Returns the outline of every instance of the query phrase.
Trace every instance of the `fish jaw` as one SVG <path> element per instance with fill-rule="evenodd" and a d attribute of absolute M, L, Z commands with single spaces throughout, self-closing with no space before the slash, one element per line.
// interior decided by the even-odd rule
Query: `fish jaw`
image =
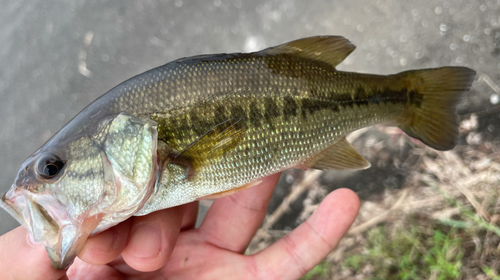
<path fill-rule="evenodd" d="M 23 226 L 29 230 L 29 224 L 27 224 L 28 221 L 24 215 L 22 215 L 26 212 L 20 210 L 26 205 L 26 200 L 24 196 L 19 196 L 14 193 L 15 190 L 13 185 L 6 193 L 2 195 L 0 202 L 0 206 L 5 210 L 12 216 Z M 17 207 L 22 204 L 24 206 Z M 18 201 L 17 203 L 16 205 L 16 201 Z"/>
<path fill-rule="evenodd" d="M 43 244 L 50 257 L 52 264 L 55 269 L 65 269 L 69 267 L 80 250 L 83 246 L 85 241 L 92 231 L 97 225 L 99 219 L 93 218 L 87 218 L 80 221 L 79 219 L 71 219 L 69 214 L 55 197 L 47 193 L 34 195 L 14 185 L 8 192 L 3 195 L 0 202 L 0 206 L 17 219 L 28 231 L 32 236 L 35 242 Z"/>

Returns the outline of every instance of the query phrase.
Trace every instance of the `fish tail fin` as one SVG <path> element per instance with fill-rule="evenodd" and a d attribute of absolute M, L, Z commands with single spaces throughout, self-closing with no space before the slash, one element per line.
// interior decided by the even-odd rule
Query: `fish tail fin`
<path fill-rule="evenodd" d="M 469 90 L 476 74 L 474 70 L 464 67 L 443 67 L 442 68 L 415 70 L 403 72 L 395 75 L 403 79 L 410 89 L 409 99 L 410 99 L 408 110 L 403 113 L 397 121 L 398 126 L 408 135 L 420 140 L 429 146 L 437 150 L 448 150 L 453 149 L 456 144 L 458 136 L 458 123 L 456 111 L 457 104 L 459 103 L 463 94 Z"/>

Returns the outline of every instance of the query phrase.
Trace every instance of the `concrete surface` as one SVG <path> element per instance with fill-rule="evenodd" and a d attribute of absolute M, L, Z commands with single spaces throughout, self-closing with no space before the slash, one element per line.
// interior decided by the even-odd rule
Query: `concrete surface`
<path fill-rule="evenodd" d="M 445 65 L 462 65 L 474 68 L 480 75 L 485 74 L 498 84 L 500 79 L 500 0 L 478 1 L 461 0 L 449 1 L 433 0 L 429 1 L 365 0 L 356 1 L 298 0 L 271 1 L 179 0 L 166 1 L 152 0 L 142 1 L 120 0 L 82 1 L 30 0 L 0 0 L 0 120 L 0 192 L 6 191 L 12 183 L 22 161 L 90 102 L 114 86 L 132 76 L 180 57 L 209 53 L 252 51 L 302 37 L 323 34 L 343 35 L 359 47 L 339 68 L 344 70 L 387 74 L 414 68 L 433 67 Z M 475 82 L 467 108 L 478 110 L 499 101 L 493 89 L 482 82 Z M 0 211 L 0 235 L 18 225 L 5 211 Z"/>

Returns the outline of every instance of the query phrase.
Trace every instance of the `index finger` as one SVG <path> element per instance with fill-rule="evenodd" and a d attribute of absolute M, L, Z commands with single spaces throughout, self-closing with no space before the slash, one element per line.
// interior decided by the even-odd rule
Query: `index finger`
<path fill-rule="evenodd" d="M 199 232 L 205 240 L 219 247 L 236 252 L 243 253 L 247 247 L 255 233 L 264 220 L 269 202 L 274 189 L 280 177 L 280 173 L 262 178 L 259 184 L 248 189 L 229 196 L 217 199 L 210 208 L 202 224 L 199 229 Z"/>
<path fill-rule="evenodd" d="M 270 275 L 278 276 L 272 278 L 285 279 L 298 279 L 315 266 L 333 250 L 352 224 L 358 213 L 360 204 L 356 194 L 350 190 L 346 189 L 338 189 L 327 196 L 309 219 L 302 224 L 290 233 L 276 242 L 266 249 L 252 256 L 259 270 L 263 273 L 264 279 L 269 278 Z"/>
<path fill-rule="evenodd" d="M 42 244 L 32 244 L 28 240 L 28 231 L 23 227 L 21 226 L 1 236 L 0 237 L 0 271 L 2 274 L 2 279 L 46 279 L 50 280 L 55 279 L 65 279 L 66 270 L 57 270 L 53 269 L 52 265 L 47 253 Z"/>

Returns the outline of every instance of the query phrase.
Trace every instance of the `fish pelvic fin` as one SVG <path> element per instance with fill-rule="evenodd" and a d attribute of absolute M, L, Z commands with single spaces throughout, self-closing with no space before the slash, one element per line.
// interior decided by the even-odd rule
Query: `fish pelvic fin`
<path fill-rule="evenodd" d="M 464 67 L 443 67 L 442 68 L 415 70 L 403 72 L 396 75 L 404 81 L 408 86 L 409 101 L 407 110 L 401 115 L 397 121 L 398 126 L 407 134 L 412 137 L 420 140 L 427 145 L 437 150 L 449 150 L 454 148 L 457 142 L 458 134 L 458 123 L 456 111 L 457 104 L 459 103 L 463 94 L 469 90 L 476 74 L 474 70 Z"/>
<path fill-rule="evenodd" d="M 298 56 L 304 58 L 325 62 L 335 67 L 343 61 L 356 47 L 348 40 L 340 36 L 314 36 L 293 41 L 280 45 L 263 50 L 260 52 L 268 55 L 289 54 Z"/>
<path fill-rule="evenodd" d="M 240 191 L 259 185 L 262 181 L 263 180 L 256 180 L 238 187 L 228 190 L 213 194 L 203 197 L 197 199 L 197 201 L 201 200 L 216 199 L 231 195 Z"/>

